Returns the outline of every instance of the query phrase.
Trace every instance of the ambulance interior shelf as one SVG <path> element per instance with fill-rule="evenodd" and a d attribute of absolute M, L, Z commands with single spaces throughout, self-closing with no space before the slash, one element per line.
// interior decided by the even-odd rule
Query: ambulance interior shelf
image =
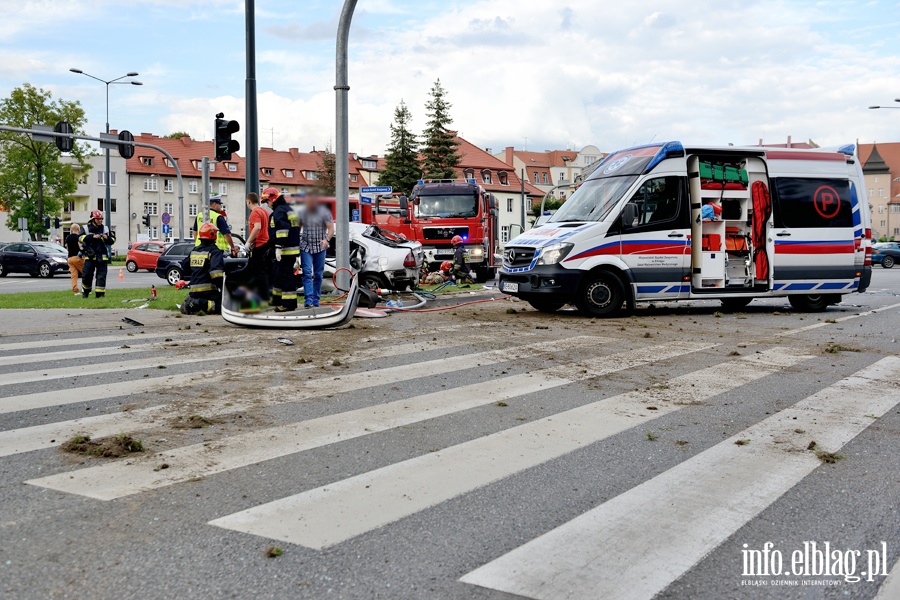
<path fill-rule="evenodd" d="M 700 161 L 701 197 L 704 203 L 712 202 L 721 207 L 720 213 L 713 219 L 703 219 L 701 226 L 702 262 L 701 271 L 702 288 L 726 288 L 731 289 L 750 288 L 753 284 L 751 241 L 752 207 L 748 175 L 742 164 L 720 164 Z"/>

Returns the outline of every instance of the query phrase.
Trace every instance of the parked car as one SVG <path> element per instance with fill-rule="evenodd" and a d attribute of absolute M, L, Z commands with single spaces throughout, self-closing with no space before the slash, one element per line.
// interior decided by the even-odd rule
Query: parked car
<path fill-rule="evenodd" d="M 56 272 L 68 271 L 67 256 L 67 250 L 61 245 L 49 242 L 12 242 L 0 248 L 0 277 L 4 277 L 9 273 L 27 273 L 33 277 L 52 277 Z"/>
<path fill-rule="evenodd" d="M 168 246 L 158 257 L 156 265 L 154 270 L 158 277 L 166 280 L 169 284 L 174 286 L 180 279 L 186 279 L 189 274 L 183 273 L 181 269 L 181 263 L 195 245 L 193 241 L 187 242 L 177 242 Z M 235 261 L 241 261 L 246 262 L 246 254 L 240 251 L 237 259 L 226 258 L 226 264 Z M 233 233 L 232 236 L 236 244 L 243 245 L 245 241 L 242 236 Z"/>
<path fill-rule="evenodd" d="M 873 245 L 872 260 L 872 264 L 879 264 L 884 268 L 889 269 L 893 267 L 896 262 L 900 261 L 900 242 L 881 242 Z"/>
<path fill-rule="evenodd" d="M 126 258 L 126 267 L 129 273 L 134 273 L 141 269 L 153 272 L 156 268 L 158 259 L 166 248 L 166 244 L 159 242 L 151 241 L 149 242 L 141 242 L 129 244 L 129 248 Z"/>

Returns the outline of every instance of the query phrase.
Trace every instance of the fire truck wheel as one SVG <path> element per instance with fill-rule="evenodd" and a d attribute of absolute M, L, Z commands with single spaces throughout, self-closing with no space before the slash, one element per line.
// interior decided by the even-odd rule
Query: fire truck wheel
<path fill-rule="evenodd" d="M 537 310 L 541 312 L 548 313 L 554 313 L 564 306 L 564 303 L 560 302 L 546 301 L 528 301 L 531 306 Z"/>
<path fill-rule="evenodd" d="M 622 308 L 625 301 L 625 293 L 621 281 L 614 274 L 602 271 L 586 277 L 576 297 L 575 304 L 582 314 L 592 317 L 608 317 L 616 315 Z"/>

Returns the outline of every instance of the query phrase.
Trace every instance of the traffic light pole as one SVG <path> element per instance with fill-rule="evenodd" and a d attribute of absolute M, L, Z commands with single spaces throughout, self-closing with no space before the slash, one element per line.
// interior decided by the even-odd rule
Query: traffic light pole
<path fill-rule="evenodd" d="M 245 100 L 246 113 L 245 160 L 246 171 L 245 178 L 245 194 L 260 193 L 259 149 L 258 130 L 257 91 L 255 56 L 255 0 L 246 0 L 246 6 L 245 26 L 246 30 L 246 67 Z M 248 206 L 245 213 L 246 221 L 249 223 L 250 210 Z"/>
<path fill-rule="evenodd" d="M 201 172 L 202 178 L 201 182 L 202 188 L 202 223 L 208 223 L 211 221 L 210 216 L 210 208 L 209 204 L 210 194 L 210 162 L 208 157 L 204 156 L 201 160 Z"/>
<path fill-rule="evenodd" d="M 179 218 L 179 238 L 184 241 L 184 199 L 182 175 L 177 162 L 171 154 L 161 147 L 152 144 L 130 140 L 121 140 L 117 138 L 101 137 L 95 137 L 78 134 L 13 127 L 0 125 L 0 131 L 27 134 L 31 136 L 61 138 L 98 142 L 102 145 L 113 144 L 120 146 L 129 146 L 150 148 L 159 152 L 165 156 L 174 167 L 176 174 L 178 190 Z"/>
<path fill-rule="evenodd" d="M 349 146 L 348 123 L 348 95 L 349 91 L 348 72 L 348 53 L 350 24 L 358 0 L 345 0 L 339 21 L 336 44 L 336 83 L 334 87 L 336 94 L 336 136 L 335 145 L 336 221 L 335 226 L 336 248 L 336 265 L 338 269 L 338 286 L 348 289 L 350 282 L 347 276 L 350 267 L 349 254 L 349 223 L 350 219 L 349 198 Z"/>

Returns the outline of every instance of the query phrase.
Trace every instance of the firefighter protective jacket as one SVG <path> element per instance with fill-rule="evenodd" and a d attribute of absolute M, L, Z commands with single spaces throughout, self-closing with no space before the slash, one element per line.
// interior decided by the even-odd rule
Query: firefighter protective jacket
<path fill-rule="evenodd" d="M 273 211 L 270 217 L 269 228 L 269 234 L 270 240 L 274 240 L 275 247 L 281 249 L 282 256 L 299 255 L 300 239 L 300 221 L 298 216 L 282 197 L 273 203 Z"/>
<path fill-rule="evenodd" d="M 84 228 L 78 242 L 82 243 L 82 253 L 85 258 L 91 260 L 97 260 L 107 262 L 110 260 L 110 248 L 115 242 L 115 233 L 104 225 L 95 225 L 89 222 Z M 108 240 L 92 237 L 95 235 L 108 235 Z"/>
<path fill-rule="evenodd" d="M 191 252 L 182 262 L 182 272 L 190 274 L 190 295 L 197 297 L 207 297 L 221 293 L 224 274 L 224 254 L 216 245 L 215 240 L 202 239 L 200 245 L 194 247 Z"/>

